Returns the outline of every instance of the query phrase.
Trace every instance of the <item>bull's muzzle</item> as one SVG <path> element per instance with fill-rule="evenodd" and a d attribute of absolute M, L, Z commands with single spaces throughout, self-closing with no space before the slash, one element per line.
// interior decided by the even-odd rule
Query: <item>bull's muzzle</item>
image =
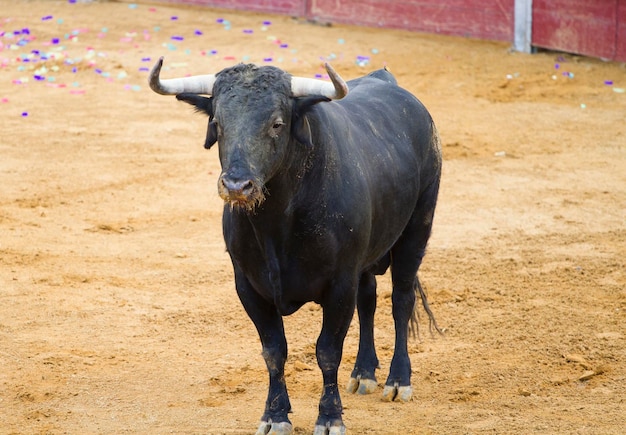
<path fill-rule="evenodd" d="M 246 210 L 252 210 L 265 200 L 262 187 L 253 179 L 245 177 L 240 178 L 231 176 L 223 172 L 218 181 L 218 193 L 223 200 L 228 203 L 234 208 L 242 208 Z"/>

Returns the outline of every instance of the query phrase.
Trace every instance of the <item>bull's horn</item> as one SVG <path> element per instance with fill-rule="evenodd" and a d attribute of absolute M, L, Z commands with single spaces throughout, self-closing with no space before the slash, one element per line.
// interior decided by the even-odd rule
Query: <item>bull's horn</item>
<path fill-rule="evenodd" d="M 297 77 L 292 77 L 291 84 L 292 92 L 293 96 L 322 95 L 332 99 L 340 99 L 346 96 L 348 92 L 348 87 L 345 81 L 335 71 L 330 64 L 326 63 L 325 67 L 332 83 L 316 79 Z"/>
<path fill-rule="evenodd" d="M 202 75 L 187 77 L 161 80 L 159 76 L 163 61 L 163 57 L 160 57 L 158 61 L 153 68 L 149 77 L 149 84 L 151 89 L 157 93 L 164 95 L 176 95 L 182 93 L 188 93 L 212 95 L 213 86 L 215 82 L 215 74 Z"/>

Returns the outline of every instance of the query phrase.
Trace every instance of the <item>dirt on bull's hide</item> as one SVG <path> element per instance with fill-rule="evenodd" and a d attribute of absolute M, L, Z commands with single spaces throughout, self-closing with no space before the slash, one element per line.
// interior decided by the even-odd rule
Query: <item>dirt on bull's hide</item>
<path fill-rule="evenodd" d="M 310 26 L 286 17 L 139 3 L 27 1 L 3 3 L 0 12 L 0 110 L 3 118 L 0 154 L 0 434 L 69 433 L 250 433 L 255 429 L 265 402 L 267 376 L 256 331 L 238 302 L 221 233 L 221 202 L 215 186 L 219 170 L 217 149 L 202 149 L 207 120 L 173 98 L 153 94 L 146 85 L 147 68 L 160 55 L 167 56 L 163 78 L 214 72 L 240 61 L 274 64 L 294 74 L 310 77 L 322 72 L 323 56 L 347 80 L 387 65 L 401 85 L 415 93 L 432 112 L 443 141 L 444 171 L 435 227 L 420 275 L 445 337 L 430 337 L 426 315 L 421 317 L 421 339 L 410 341 L 415 399 L 408 404 L 382 403 L 380 390 L 367 397 L 343 394 L 346 427 L 351 434 L 563 433 L 623 434 L 626 411 L 626 280 L 624 276 L 626 252 L 626 93 L 626 71 L 623 65 L 557 53 L 523 54 L 510 52 L 507 44 L 378 29 Z M 286 373 L 293 409 L 291 417 L 297 434 L 311 433 L 322 383 L 314 352 L 322 311 L 310 303 L 285 320 L 290 350 Z M 388 275 L 379 279 L 379 304 L 375 334 L 380 358 L 379 382 L 385 379 L 393 349 L 390 282 Z M 358 347 L 356 317 L 345 343 L 340 382 L 346 385 Z M 36 50 L 59 54 L 43 72 Z"/>

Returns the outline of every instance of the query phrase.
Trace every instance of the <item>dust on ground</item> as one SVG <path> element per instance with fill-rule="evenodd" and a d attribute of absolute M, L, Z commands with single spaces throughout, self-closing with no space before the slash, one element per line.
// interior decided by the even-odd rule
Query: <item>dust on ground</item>
<path fill-rule="evenodd" d="M 444 141 L 444 174 L 434 230 L 421 274 L 444 337 L 431 337 L 423 315 L 420 339 L 410 342 L 415 399 L 408 404 L 381 403 L 380 392 L 366 397 L 343 394 L 346 426 L 351 434 L 623 433 L 626 410 L 626 276 L 626 148 L 626 71 L 623 65 L 557 53 L 522 54 L 511 52 L 507 44 L 390 30 L 307 24 L 288 17 L 142 3 L 22 1 L 2 3 L 0 15 L 1 48 L 0 241 L 0 434 L 252 433 L 262 413 L 268 380 L 256 332 L 238 302 L 221 233 L 221 202 L 215 190 L 219 167 L 217 151 L 202 149 L 207 120 L 174 99 L 153 94 L 146 85 L 147 69 L 158 56 L 165 55 L 164 77 L 214 72 L 240 61 L 274 64 L 296 75 L 315 76 L 327 59 L 346 80 L 387 65 L 401 84 L 417 95 L 431 111 Z M 322 312 L 311 303 L 285 320 L 290 350 L 286 373 L 296 434 L 311 433 L 322 383 L 313 352 Z M 376 333 L 381 366 L 379 380 L 385 379 L 393 349 L 389 277 L 380 278 Z M 339 381 L 346 385 L 357 349 L 356 317 L 346 340 Z"/>

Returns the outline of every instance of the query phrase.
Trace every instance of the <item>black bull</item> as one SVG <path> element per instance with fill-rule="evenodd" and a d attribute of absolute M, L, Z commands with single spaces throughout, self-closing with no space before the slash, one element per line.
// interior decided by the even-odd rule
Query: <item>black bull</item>
<path fill-rule="evenodd" d="M 382 399 L 404 401 L 411 400 L 411 366 L 407 348 L 408 329 L 413 326 L 416 296 L 419 292 L 430 319 L 434 321 L 417 276 L 431 231 L 441 175 L 441 151 L 437 131 L 427 110 L 413 95 L 398 86 L 394 77 L 384 69 L 346 83 L 327 65 L 335 90 L 329 94 L 319 88 L 331 83 L 313 84 L 312 94 L 295 90 L 295 78 L 277 68 L 268 66 L 238 65 L 211 76 L 196 77 L 196 85 L 179 82 L 167 88 L 159 78 L 162 59 L 151 72 L 151 87 L 158 93 L 176 95 L 210 117 L 205 147 L 218 143 L 222 170 L 217 189 L 226 203 L 223 214 L 223 234 L 233 264 L 238 297 L 257 328 L 270 378 L 268 396 L 257 434 L 292 434 L 288 414 L 291 410 L 284 374 L 287 350 L 282 318 L 312 300 L 323 307 L 323 322 L 316 349 L 317 360 L 323 376 L 323 389 L 314 434 L 343 434 L 342 407 L 337 381 L 344 340 L 356 307 L 360 322 L 359 348 L 348 388 L 349 392 L 370 393 L 377 389 L 375 371 L 379 365 L 374 344 L 374 314 L 376 307 L 376 276 L 391 267 L 395 348 Z"/>

